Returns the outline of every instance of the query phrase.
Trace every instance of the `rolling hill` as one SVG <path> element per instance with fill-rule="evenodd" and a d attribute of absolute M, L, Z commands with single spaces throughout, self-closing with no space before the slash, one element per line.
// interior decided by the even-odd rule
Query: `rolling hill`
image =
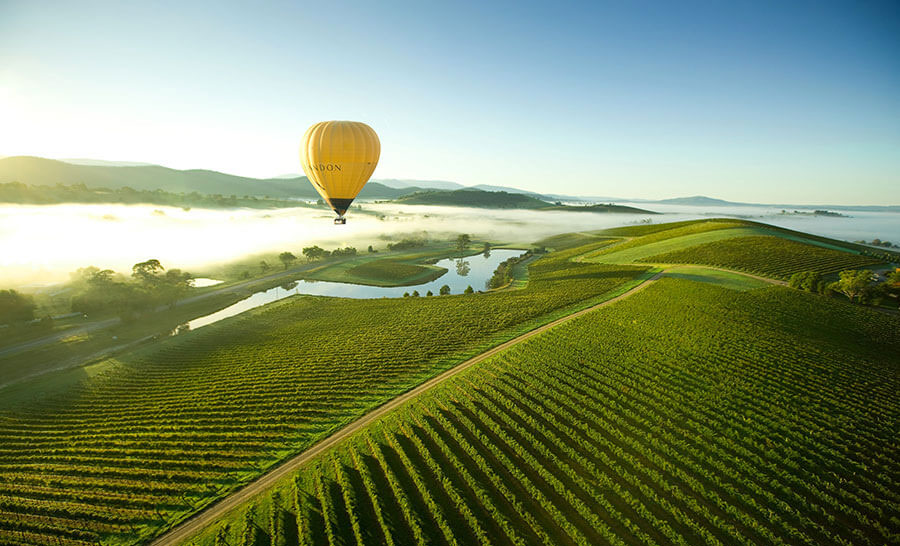
<path fill-rule="evenodd" d="M 605 204 L 578 206 L 554 204 L 527 194 L 502 191 L 487 191 L 469 188 L 452 191 L 422 191 L 396 199 L 398 203 L 421 205 L 469 207 L 480 208 L 546 210 L 584 212 L 657 214 L 649 211 L 632 207 L 609 204 Z"/>
<path fill-rule="evenodd" d="M 28 156 L 17 156 L 0 159 L 0 183 L 17 182 L 32 186 L 78 185 L 83 184 L 89 188 L 116 189 L 126 187 L 141 191 L 161 190 L 174 193 L 191 193 L 210 194 L 298 199 L 319 199 L 318 195 L 306 177 L 259 179 L 237 176 L 209 170 L 178 170 L 155 165 L 122 166 L 73 164 L 68 162 Z M 392 199 L 422 190 L 418 187 L 392 188 L 371 181 L 360 194 L 359 199 Z"/>

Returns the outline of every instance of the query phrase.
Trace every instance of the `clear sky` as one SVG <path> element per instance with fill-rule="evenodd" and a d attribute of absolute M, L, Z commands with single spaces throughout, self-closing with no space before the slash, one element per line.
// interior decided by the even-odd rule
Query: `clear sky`
<path fill-rule="evenodd" d="M 733 200 L 761 202 L 900 204 L 900 2 L 623 1 L 582 3 L 416 2 L 62 2 L 0 1 L 0 154 L 151 162 L 182 169 L 204 168 L 252 176 L 271 176 L 300 171 L 296 147 L 306 127 L 319 120 L 348 119 L 368 122 L 380 135 L 383 155 L 374 177 L 453 180 L 464 184 L 510 185 L 530 190 L 585 195 L 657 198 L 701 194 Z"/>

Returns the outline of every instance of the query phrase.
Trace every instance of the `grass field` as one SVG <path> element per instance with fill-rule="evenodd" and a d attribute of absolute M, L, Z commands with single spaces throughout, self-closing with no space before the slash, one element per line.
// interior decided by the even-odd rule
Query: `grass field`
<path fill-rule="evenodd" d="M 405 299 L 350 300 L 313 297 L 291 298 L 115 359 L 21 385 L 0 394 L 0 544 L 121 544 L 139 541 L 212 501 L 378 405 L 443 370 L 506 339 L 576 309 L 585 308 L 644 271 L 646 267 L 571 263 L 571 251 L 552 254 L 531 265 L 526 289 L 479 295 Z"/>
<path fill-rule="evenodd" d="M 671 277 L 628 299 L 565 324 L 502 353 L 420 397 L 337 448 L 256 503 L 250 517 L 244 509 L 192 541 L 196 544 L 305 544 L 888 544 L 899 539 L 900 471 L 895 433 L 900 414 L 898 364 L 900 318 L 777 286 L 743 292 Z"/>
<path fill-rule="evenodd" d="M 698 282 L 708 283 L 734 290 L 743 291 L 766 287 L 771 284 L 763 280 L 737 273 L 695 266 L 676 266 L 665 269 L 664 277 L 668 277 L 688 280 Z"/>

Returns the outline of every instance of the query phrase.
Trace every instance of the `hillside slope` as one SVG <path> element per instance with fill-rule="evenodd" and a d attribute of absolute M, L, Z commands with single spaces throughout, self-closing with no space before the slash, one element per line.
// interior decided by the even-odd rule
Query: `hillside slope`
<path fill-rule="evenodd" d="M 670 277 L 617 304 L 562 325 L 495 356 L 422 395 L 335 448 L 254 503 L 254 513 L 238 512 L 192 541 L 199 546 L 213 546 L 216 534 L 232 542 L 257 528 L 276 537 L 303 537 L 299 544 L 476 544 L 480 543 L 563 544 L 891 544 L 900 530 L 893 515 L 900 498 L 900 465 L 893 447 L 900 406 L 896 397 L 900 318 L 781 287 L 739 291 Z M 278 544 L 298 544 L 292 538 Z"/>

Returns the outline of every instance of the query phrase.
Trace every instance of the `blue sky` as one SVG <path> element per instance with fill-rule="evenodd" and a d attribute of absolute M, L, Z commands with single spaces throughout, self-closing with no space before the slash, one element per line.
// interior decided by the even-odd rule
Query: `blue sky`
<path fill-rule="evenodd" d="M 734 200 L 766 202 L 900 204 L 900 2 L 622 2 L 562 3 L 414 2 L 224 3 L 24 2 L 0 2 L 0 154 L 143 161 L 179 168 L 207 168 L 254 177 L 300 171 L 296 148 L 307 126 L 324 119 L 350 119 L 368 122 L 382 139 L 382 158 L 374 177 L 454 180 L 467 185 L 493 184 L 569 194 L 651 198 L 702 194 Z"/>

